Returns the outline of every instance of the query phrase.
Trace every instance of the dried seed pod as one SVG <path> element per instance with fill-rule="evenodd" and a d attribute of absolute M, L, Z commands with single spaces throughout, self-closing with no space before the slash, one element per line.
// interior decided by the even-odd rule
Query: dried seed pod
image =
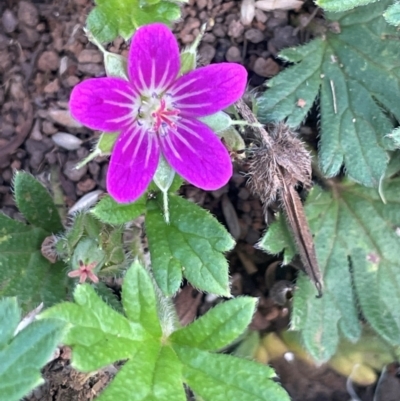
<path fill-rule="evenodd" d="M 303 144 L 287 126 L 280 123 L 268 134 L 264 128 L 259 127 L 255 128 L 261 145 L 253 151 L 249 166 L 249 185 L 253 192 L 260 198 L 264 205 L 264 211 L 266 215 L 268 205 L 277 199 L 279 199 L 297 247 L 305 271 L 314 283 L 318 291 L 318 297 L 322 296 L 322 275 L 317 260 L 313 240 L 299 195 L 295 189 L 296 184 L 300 183 L 307 188 L 311 187 L 311 158 Z M 247 121 L 254 125 L 258 123 L 257 119 L 245 103 L 241 100 L 236 106 L 238 110 Z"/>
<path fill-rule="evenodd" d="M 253 192 L 259 196 L 265 207 L 266 207 L 278 198 L 285 186 L 295 186 L 300 182 L 307 188 L 311 188 L 311 158 L 303 144 L 285 124 L 279 123 L 270 133 L 269 140 L 266 144 L 262 139 L 260 147 L 253 150 L 253 156 L 250 161 L 249 176 L 250 176 L 249 185 Z"/>

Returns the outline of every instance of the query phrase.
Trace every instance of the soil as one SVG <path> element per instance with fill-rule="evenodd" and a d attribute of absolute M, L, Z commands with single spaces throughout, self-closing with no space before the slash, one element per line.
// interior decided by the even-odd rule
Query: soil
<path fill-rule="evenodd" d="M 99 134 L 83 127 L 68 115 L 68 101 L 71 88 L 83 79 L 105 75 L 101 53 L 88 41 L 82 28 L 93 5 L 92 0 L 1 0 L 0 8 L 0 211 L 12 217 L 21 219 L 14 202 L 11 187 L 13 172 L 20 169 L 30 172 L 48 186 L 50 175 L 58 177 L 67 207 L 72 207 L 80 197 L 93 191 L 104 192 L 108 158 L 97 158 L 79 171 L 74 169 L 75 164 L 89 154 L 92 145 Z M 246 25 L 241 22 L 240 11 L 241 1 L 213 0 L 191 0 L 183 8 L 183 18 L 173 29 L 182 46 L 189 45 L 197 36 L 203 23 L 208 23 L 208 28 L 199 49 L 199 64 L 227 61 L 242 63 L 249 70 L 249 89 L 257 87 L 284 68 L 277 58 L 278 51 L 285 47 L 299 44 L 308 39 L 308 32 L 301 28 L 301 21 L 306 21 L 315 10 L 312 3 L 306 3 L 300 10 L 264 12 L 258 9 L 252 22 Z M 239 243 L 229 256 L 234 295 L 249 294 L 261 299 L 250 328 L 263 332 L 284 329 L 288 323 L 288 310 L 280 307 L 270 295 L 271 286 L 278 280 L 293 280 L 294 272 L 291 268 L 276 270 L 277 260 L 254 248 L 266 228 L 261 203 L 250 194 L 242 169 L 237 168 L 231 182 L 220 190 L 208 193 L 188 185 L 181 190 L 185 196 L 208 209 L 225 224 Z M 74 371 L 69 364 L 70 350 L 61 347 L 60 355 L 44 368 L 45 384 L 33 392 L 25 401 L 75 400 L 80 401 L 93 399 L 116 373 L 118 366 L 111 366 L 89 376 Z M 325 366 L 311 367 L 300 362 L 288 362 L 281 358 L 274 363 L 281 382 L 295 401 L 347 400 L 351 398 L 346 389 L 346 379 Z M 181 320 L 185 325 L 210 308 L 216 301 L 186 286 L 177 296 L 176 303 Z M 109 51 L 126 54 L 126 45 L 119 38 L 108 46 Z M 355 388 L 361 400 L 372 400 L 373 388 Z M 303 127 L 304 133 L 313 133 L 313 127 Z M 78 141 L 68 136 L 60 136 L 59 133 L 72 134 Z"/>

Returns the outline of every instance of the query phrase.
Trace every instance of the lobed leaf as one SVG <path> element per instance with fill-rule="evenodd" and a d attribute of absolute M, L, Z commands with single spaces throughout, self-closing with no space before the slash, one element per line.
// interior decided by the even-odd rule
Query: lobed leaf
<path fill-rule="evenodd" d="M 390 113 L 400 120 L 399 96 L 400 90 L 399 59 L 400 43 L 396 38 L 396 30 L 386 23 L 382 15 L 385 8 L 390 4 L 389 0 L 382 1 L 341 14 L 328 13 L 327 18 L 330 23 L 336 23 L 339 34 L 328 30 L 324 36 L 298 48 L 285 50 L 280 54 L 285 60 L 295 64 L 282 72 L 268 82 L 269 89 L 260 98 L 258 104 L 259 119 L 263 122 L 280 121 L 286 119 L 290 126 L 298 126 L 308 113 L 316 97 L 320 92 L 321 134 L 319 153 L 320 164 L 324 174 L 328 176 L 337 175 L 344 164 L 348 175 L 356 181 L 368 186 L 377 186 L 385 172 L 388 160 L 387 147 L 385 136 L 392 131 L 392 123 L 386 114 Z"/>
<path fill-rule="evenodd" d="M 72 364 L 82 371 L 92 371 L 119 360 L 127 360 L 114 379 L 98 397 L 98 401 L 137 401 L 152 400 L 157 401 L 186 400 L 184 383 L 193 386 L 193 390 L 202 396 L 205 401 L 226 400 L 226 395 L 237 391 L 232 400 L 250 400 L 250 395 L 257 395 L 252 400 L 275 400 L 279 396 L 280 401 L 289 400 L 279 385 L 270 380 L 274 375 L 271 368 L 224 355 L 217 355 L 197 349 L 197 346 L 213 349 L 226 345 L 244 330 L 244 326 L 250 321 L 255 305 L 255 300 L 243 297 L 227 302 L 226 306 L 218 306 L 190 326 L 171 335 L 169 328 L 174 325 L 175 316 L 165 316 L 165 303 L 161 305 L 160 294 L 156 296 L 149 273 L 135 261 L 127 272 L 122 288 L 122 301 L 126 315 L 119 314 L 104 303 L 88 284 L 79 285 L 74 293 L 75 303 L 65 303 L 54 306 L 40 315 L 40 319 L 58 318 L 68 323 L 68 331 L 63 342 L 72 347 Z M 161 333 L 158 315 L 171 319 L 173 324 L 161 325 L 168 330 Z M 183 347 L 179 342 L 189 343 L 192 337 L 195 343 Z M 203 383 L 211 387 L 201 389 Z M 241 381 L 236 381 L 239 372 Z"/>
<path fill-rule="evenodd" d="M 314 237 L 317 256 L 324 278 L 325 287 L 322 299 L 315 299 L 315 289 L 304 275 L 299 278 L 294 298 L 294 308 L 292 316 L 292 328 L 302 332 L 303 341 L 314 358 L 325 362 L 335 353 L 340 333 L 353 343 L 361 336 L 361 328 L 358 317 L 358 307 L 369 323 L 384 339 L 394 345 L 400 345 L 400 312 L 392 306 L 400 300 L 400 263 L 397 256 L 397 250 L 400 245 L 400 238 L 395 230 L 400 224 L 400 199 L 398 195 L 399 179 L 390 180 L 383 190 L 387 204 L 383 203 L 377 191 L 351 183 L 332 183 L 330 192 L 314 187 L 307 200 L 306 213 Z"/>
<path fill-rule="evenodd" d="M 45 321 L 34 321 L 23 330 L 16 335 L 0 352 L 0 401 L 18 401 L 36 387 L 44 382 L 40 373 L 40 369 L 47 363 L 59 342 L 61 341 L 65 326 L 64 322 L 54 319 L 49 319 Z"/>
<path fill-rule="evenodd" d="M 165 222 L 161 206 L 158 199 L 148 201 L 145 222 L 154 277 L 161 290 L 167 295 L 172 295 L 178 290 L 183 276 L 194 286 L 204 291 L 225 296 L 229 295 L 228 265 L 223 253 L 231 249 L 234 245 L 234 241 L 225 228 L 206 211 L 194 204 L 178 196 L 169 194 L 170 220 L 169 224 Z"/>

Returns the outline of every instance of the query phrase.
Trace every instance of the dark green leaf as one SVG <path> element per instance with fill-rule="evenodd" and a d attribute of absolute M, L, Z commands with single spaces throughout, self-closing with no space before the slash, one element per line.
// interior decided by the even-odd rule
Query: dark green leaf
<path fill-rule="evenodd" d="M 1 277 L 0 296 L 18 296 L 23 309 L 30 310 L 37 306 L 40 302 L 44 302 L 48 306 L 65 299 L 67 292 L 67 278 L 64 264 L 60 262 L 53 264 L 43 257 L 41 253 L 41 245 L 49 233 L 40 228 L 29 226 L 11 219 L 0 213 L 0 271 Z"/>
<path fill-rule="evenodd" d="M 18 401 L 36 387 L 45 381 L 40 376 L 40 369 L 47 363 L 59 342 L 61 341 L 65 325 L 63 322 L 55 319 L 49 319 L 45 321 L 35 321 L 23 330 L 4 348 L 0 352 L 0 401 Z"/>
<path fill-rule="evenodd" d="M 337 24 L 341 33 L 329 31 L 321 38 L 316 39 L 302 47 L 284 50 L 281 55 L 286 60 L 297 64 L 288 68 L 268 82 L 269 89 L 259 100 L 259 117 L 264 122 L 286 120 L 290 126 L 298 126 L 306 116 L 320 90 L 321 138 L 319 152 L 320 165 L 327 176 L 337 175 L 344 163 L 348 176 L 367 186 L 378 186 L 381 178 L 384 174 L 388 158 L 386 151 L 385 135 L 392 131 L 392 124 L 385 110 L 400 120 L 400 110 L 397 106 L 400 101 L 400 76 L 398 72 L 400 47 L 396 29 L 387 24 L 382 15 L 385 8 L 390 4 L 389 0 L 382 1 L 341 14 L 327 14 L 328 20 Z"/>
<path fill-rule="evenodd" d="M 19 209 L 29 223 L 45 230 L 50 233 L 56 233 L 64 229 L 57 209 L 49 193 L 34 177 L 27 173 L 23 172 L 16 172 L 14 179 L 14 189 L 16 202 Z"/>
<path fill-rule="evenodd" d="M 148 202 L 146 218 L 146 228 L 149 244 L 150 254 L 155 278 L 161 290 L 167 295 L 173 295 L 178 289 L 183 276 L 196 287 L 209 292 L 226 296 L 229 294 L 228 265 L 223 253 L 231 249 L 235 243 L 224 227 L 205 210 L 190 202 L 174 195 L 169 195 L 170 223 L 166 224 L 158 198 Z"/>
<path fill-rule="evenodd" d="M 324 278 L 325 287 L 322 299 L 315 299 L 315 289 L 305 276 L 301 276 L 297 284 L 299 288 L 295 293 L 291 328 L 302 331 L 303 341 L 314 358 L 321 361 L 329 359 L 335 352 L 341 333 L 354 343 L 361 334 L 358 316 L 358 307 L 369 323 L 385 340 L 394 345 L 400 345 L 400 312 L 392 306 L 400 301 L 400 263 L 397 255 L 400 244 L 400 238 L 396 230 L 400 225 L 400 199 L 398 192 L 400 181 L 396 178 L 382 188 L 386 199 L 385 205 L 376 190 L 349 183 L 332 183 L 330 192 L 323 191 L 317 187 L 312 190 L 307 201 L 306 212 L 314 237 L 317 256 Z M 355 285 L 354 295 L 353 281 Z"/>

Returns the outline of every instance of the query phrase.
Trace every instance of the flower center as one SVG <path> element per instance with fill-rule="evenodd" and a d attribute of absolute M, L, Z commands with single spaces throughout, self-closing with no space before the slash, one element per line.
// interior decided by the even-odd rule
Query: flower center
<path fill-rule="evenodd" d="M 179 110 L 175 108 L 170 95 L 166 94 L 159 96 L 155 93 L 148 97 L 142 98 L 142 101 L 138 111 L 138 124 L 142 126 L 144 125 L 148 130 L 163 136 L 167 135 L 170 128 L 175 129 L 176 127 L 176 123 L 179 119 L 178 115 L 181 114 Z"/>

